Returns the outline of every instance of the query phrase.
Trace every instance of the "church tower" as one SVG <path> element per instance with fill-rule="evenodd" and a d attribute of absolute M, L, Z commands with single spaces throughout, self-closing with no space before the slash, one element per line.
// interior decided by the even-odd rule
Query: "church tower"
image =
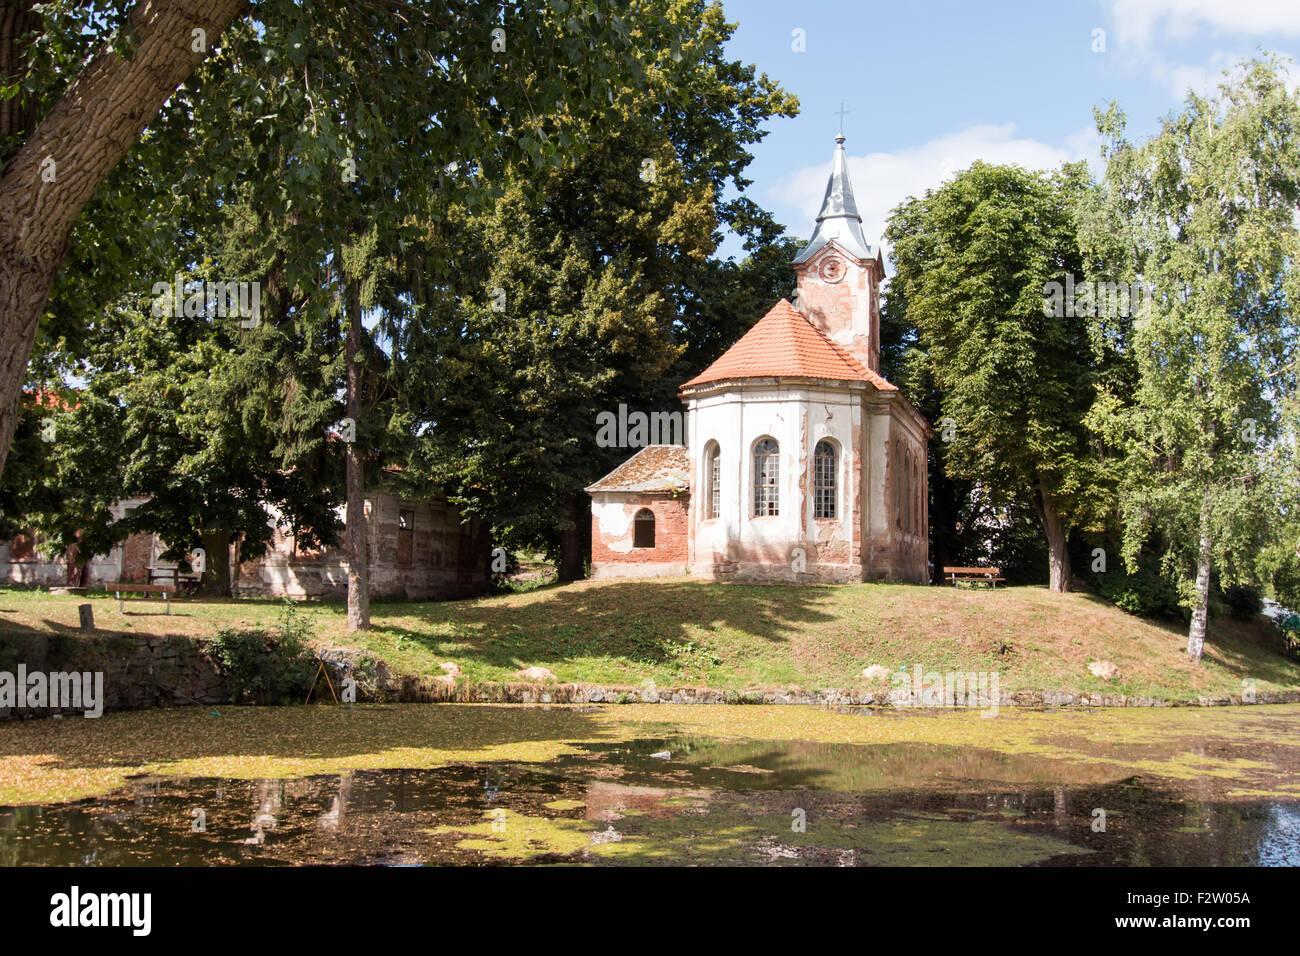
<path fill-rule="evenodd" d="M 862 230 L 862 218 L 857 209 L 848 173 L 843 133 L 836 136 L 836 148 L 825 194 L 812 238 L 793 260 L 797 283 L 795 307 L 817 328 L 852 354 L 871 371 L 879 372 L 879 333 L 880 311 L 879 285 L 884 273 L 881 251 L 867 242 Z"/>

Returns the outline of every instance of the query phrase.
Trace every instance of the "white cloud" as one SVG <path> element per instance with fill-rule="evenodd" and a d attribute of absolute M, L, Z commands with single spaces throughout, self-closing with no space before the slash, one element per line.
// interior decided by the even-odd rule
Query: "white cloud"
<path fill-rule="evenodd" d="M 1146 73 L 1155 83 L 1163 84 L 1174 102 L 1181 103 L 1190 89 L 1203 96 L 1215 93 L 1225 71 L 1257 54 L 1255 50 L 1245 46 L 1232 50 L 1218 48 L 1200 62 L 1182 62 L 1171 58 L 1170 49 L 1206 34 L 1217 39 L 1227 37 L 1255 39 L 1262 46 L 1276 50 L 1278 41 L 1300 36 L 1300 3 L 1295 0 L 1098 0 L 1106 14 L 1112 51 L 1127 69 Z"/>
<path fill-rule="evenodd" d="M 866 238 L 873 243 L 881 242 L 885 223 L 892 209 L 911 196 L 919 196 L 979 159 L 992 164 L 1017 164 L 1029 169 L 1056 169 L 1062 162 L 1083 159 L 1096 160 L 1099 141 L 1094 129 L 1077 131 L 1060 147 L 1015 135 L 1015 124 L 974 126 L 892 153 L 878 152 L 860 156 L 848 155 L 849 171 Z M 771 189 L 768 200 L 793 234 L 807 237 L 811 232 L 823 197 L 830 168 L 829 150 L 826 162 L 796 170 Z"/>
<path fill-rule="evenodd" d="M 1213 33 L 1240 36 L 1300 36 L 1300 5 L 1293 0 L 1102 0 L 1121 42 L 1147 49 L 1158 38 L 1185 40 L 1207 28 Z"/>

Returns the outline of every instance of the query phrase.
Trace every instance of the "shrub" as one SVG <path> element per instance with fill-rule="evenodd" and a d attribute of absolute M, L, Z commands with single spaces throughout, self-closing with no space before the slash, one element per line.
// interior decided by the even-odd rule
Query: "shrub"
<path fill-rule="evenodd" d="M 1130 574 L 1123 568 L 1096 574 L 1095 579 L 1099 593 L 1122 610 L 1135 615 L 1186 621 L 1189 613 L 1180 604 L 1176 586 L 1160 573 L 1153 560 L 1143 560 L 1136 573 Z"/>
<path fill-rule="evenodd" d="M 1230 615 L 1238 619 L 1248 620 L 1259 616 L 1263 610 L 1263 599 L 1259 591 L 1248 586 L 1238 585 L 1232 585 L 1224 591 L 1223 599 Z"/>
<path fill-rule="evenodd" d="M 292 605 L 287 603 L 285 618 L 272 630 L 224 627 L 205 642 L 205 650 L 214 660 L 226 681 L 232 703 L 285 704 L 303 700 L 309 691 L 317 666 L 316 657 L 306 643 L 307 627 L 297 619 Z"/>

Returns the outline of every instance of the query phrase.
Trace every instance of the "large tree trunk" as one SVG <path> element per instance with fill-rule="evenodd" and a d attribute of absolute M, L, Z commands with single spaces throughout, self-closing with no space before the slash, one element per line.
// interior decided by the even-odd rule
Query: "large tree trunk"
<path fill-rule="evenodd" d="M 348 563 L 348 582 L 347 605 L 348 629 L 352 631 L 368 629 L 370 625 L 368 602 L 368 555 L 364 506 L 364 478 L 362 457 L 358 449 L 360 434 L 355 434 L 356 440 L 346 444 L 346 555 Z M 359 422 L 361 409 L 360 394 L 362 366 L 356 359 L 360 350 L 362 331 L 360 293 L 354 280 L 345 279 L 345 302 L 347 329 L 345 343 L 346 383 L 346 414 L 355 426 Z"/>
<path fill-rule="evenodd" d="M 1072 573 L 1068 551 L 1066 529 L 1053 497 L 1047 490 L 1045 481 L 1040 476 L 1037 497 L 1038 510 L 1044 529 L 1048 546 L 1049 568 L 1049 589 L 1058 592 L 1068 592 L 1072 590 Z"/>
<path fill-rule="evenodd" d="M 1203 498 L 1199 526 L 1199 544 L 1194 606 L 1189 629 L 1187 653 L 1190 658 L 1197 661 L 1201 659 L 1208 628 L 1208 605 L 1212 560 L 1212 541 L 1209 527 L 1210 497 L 1207 492 Z"/>
<path fill-rule="evenodd" d="M 129 31 L 137 42 L 132 58 L 126 60 L 105 47 L 90 61 L 44 118 L 37 122 L 0 177 L 0 475 L 21 413 L 21 388 L 42 313 L 80 212 L 119 160 L 128 152 L 165 102 L 203 60 L 222 31 L 247 6 L 247 0 L 139 0 L 129 14 Z M 0 31 L 25 31 L 31 23 L 21 4 L 6 3 L 0 21 Z M 0 50 L 16 51 L 16 36 L 0 32 Z M 205 50 L 194 51 L 193 29 L 206 31 Z M 26 123 L 22 109 L 5 116 L 5 123 Z M 26 66 L 10 63 L 9 70 Z"/>
<path fill-rule="evenodd" d="M 567 508 L 570 525 L 562 532 L 560 562 L 557 571 L 558 581 L 570 581 L 582 579 L 587 552 L 587 536 L 584 531 L 589 532 L 591 520 L 582 500 L 576 495 L 568 499 Z"/>
<path fill-rule="evenodd" d="M 202 595 L 225 597 L 231 596 L 230 556 L 230 533 L 225 531 L 200 534 L 205 554 L 205 567 L 199 579 L 199 590 Z"/>

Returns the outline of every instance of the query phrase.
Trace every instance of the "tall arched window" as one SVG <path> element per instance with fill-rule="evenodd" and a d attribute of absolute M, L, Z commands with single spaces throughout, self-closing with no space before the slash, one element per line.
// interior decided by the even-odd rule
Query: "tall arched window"
<path fill-rule="evenodd" d="M 837 490 L 836 486 L 837 464 L 837 455 L 835 446 L 831 441 L 823 440 L 816 444 L 813 457 L 814 471 L 813 479 L 814 495 L 814 518 L 835 518 L 837 514 Z"/>
<path fill-rule="evenodd" d="M 635 514 L 633 525 L 634 529 L 633 548 L 655 548 L 655 515 L 650 509 L 641 509 Z"/>
<path fill-rule="evenodd" d="M 779 445 L 774 439 L 766 438 L 757 443 L 754 449 L 754 516 L 774 516 L 779 514 Z"/>
<path fill-rule="evenodd" d="M 889 469 L 892 479 L 891 484 L 896 528 L 900 533 L 903 529 L 903 503 L 904 485 L 903 462 L 901 444 L 896 438 L 893 444 L 893 455 Z"/>
<path fill-rule="evenodd" d="M 911 533 L 911 494 L 912 484 L 910 456 L 904 451 L 902 475 L 903 482 L 902 493 L 902 530 L 906 533 Z"/>
<path fill-rule="evenodd" d="M 706 448 L 704 462 L 704 478 L 706 491 L 705 498 L 705 519 L 717 519 L 720 514 L 720 450 L 717 442 L 709 442 Z"/>
<path fill-rule="evenodd" d="M 914 526 L 918 536 L 924 537 L 926 533 L 924 525 L 925 491 L 925 461 L 918 455 L 916 462 L 916 480 L 915 493 L 916 501 Z"/>

